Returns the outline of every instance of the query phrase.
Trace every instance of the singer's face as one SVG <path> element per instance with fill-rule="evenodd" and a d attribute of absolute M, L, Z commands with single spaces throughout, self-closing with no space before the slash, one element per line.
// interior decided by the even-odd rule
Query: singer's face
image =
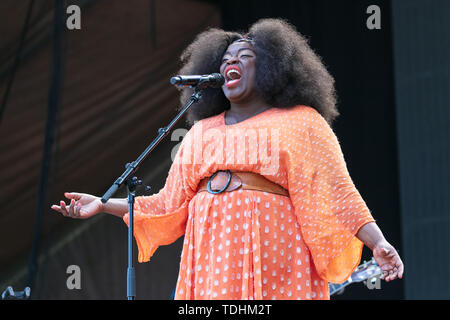
<path fill-rule="evenodd" d="M 223 56 L 221 65 L 220 72 L 225 78 L 225 83 L 222 87 L 223 92 L 229 101 L 235 103 L 240 103 L 245 102 L 252 98 L 255 94 L 256 56 L 255 52 L 250 44 L 246 42 L 238 42 L 230 45 Z"/>

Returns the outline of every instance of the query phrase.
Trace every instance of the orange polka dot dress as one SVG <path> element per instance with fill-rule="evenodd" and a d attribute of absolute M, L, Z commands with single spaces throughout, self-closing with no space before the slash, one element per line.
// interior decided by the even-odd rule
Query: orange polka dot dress
<path fill-rule="evenodd" d="M 225 124 L 225 113 L 199 121 L 191 128 L 183 140 L 169 172 L 164 188 L 154 195 L 137 197 L 135 205 L 135 235 L 139 252 L 138 262 L 148 262 L 158 246 L 172 243 L 184 234 L 184 241 L 174 299 L 237 299 L 241 300 L 284 299 L 329 299 L 328 282 L 337 283 L 345 281 L 359 264 L 363 245 L 355 236 L 360 227 L 374 219 L 351 179 L 337 138 L 325 119 L 313 108 L 306 106 L 297 106 L 289 109 L 271 108 L 244 121 L 231 125 Z M 197 192 L 199 182 L 219 170 L 249 171 L 258 173 L 288 190 L 290 197 L 254 190 L 238 190 L 216 194 Z M 128 224 L 128 213 L 123 219 Z"/>

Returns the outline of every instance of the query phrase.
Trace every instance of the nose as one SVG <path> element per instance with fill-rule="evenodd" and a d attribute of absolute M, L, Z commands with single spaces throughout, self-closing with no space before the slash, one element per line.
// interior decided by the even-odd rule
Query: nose
<path fill-rule="evenodd" d="M 233 56 L 227 60 L 227 64 L 229 65 L 234 64 L 238 62 L 238 58 L 234 56 Z"/>

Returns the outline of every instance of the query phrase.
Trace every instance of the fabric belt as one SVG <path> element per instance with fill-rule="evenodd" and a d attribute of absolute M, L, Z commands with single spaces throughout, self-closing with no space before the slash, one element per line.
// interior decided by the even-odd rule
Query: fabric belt
<path fill-rule="evenodd" d="M 209 193 L 216 194 L 224 192 L 229 192 L 240 189 L 247 190 L 254 190 L 277 194 L 285 196 L 289 196 L 288 191 L 280 185 L 273 182 L 261 175 L 253 172 L 233 171 L 225 170 L 227 171 L 218 171 L 211 176 L 207 178 L 202 179 L 199 184 L 198 192 L 208 191 Z"/>

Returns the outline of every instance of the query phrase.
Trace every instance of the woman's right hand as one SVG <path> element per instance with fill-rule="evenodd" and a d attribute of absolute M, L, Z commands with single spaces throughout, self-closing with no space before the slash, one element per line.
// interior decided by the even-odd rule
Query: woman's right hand
<path fill-rule="evenodd" d="M 103 212 L 103 204 L 100 199 L 100 198 L 89 194 L 72 192 L 70 193 L 66 192 L 64 194 L 66 198 L 70 199 L 70 203 L 68 206 L 64 201 L 60 201 L 60 205 L 52 205 L 51 208 L 52 209 L 59 212 L 67 217 L 83 219 L 89 218 L 99 213 Z"/>

